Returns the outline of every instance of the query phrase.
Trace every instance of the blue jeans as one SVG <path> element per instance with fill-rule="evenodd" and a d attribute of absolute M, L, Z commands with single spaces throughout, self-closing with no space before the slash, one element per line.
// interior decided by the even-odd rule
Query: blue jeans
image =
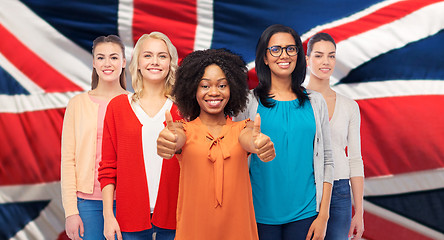
<path fill-rule="evenodd" d="M 348 240 L 348 233 L 350 228 L 352 215 L 352 209 L 349 179 L 341 179 L 339 180 L 335 180 L 333 185 L 331 202 L 330 207 L 330 214 L 327 226 L 327 231 L 326 235 L 325 240 Z"/>
<path fill-rule="evenodd" d="M 136 232 L 121 232 L 123 240 L 152 240 L 152 229 L 147 229 L 147 230 Z"/>
<path fill-rule="evenodd" d="M 151 226 L 153 226 L 152 231 L 155 236 L 156 237 L 152 239 L 159 240 L 174 240 L 175 236 L 175 230 L 167 229 L 158 227 L 154 225 Z"/>
<path fill-rule="evenodd" d="M 96 240 L 105 239 L 103 233 L 104 229 L 103 208 L 103 202 L 100 200 L 90 200 L 81 198 L 77 198 L 77 205 L 79 212 L 80 218 L 82 219 L 84 230 L 84 235 L 83 240 Z M 114 214 L 115 212 L 115 200 L 114 202 Z"/>
<path fill-rule="evenodd" d="M 273 225 L 257 223 L 258 233 L 260 240 L 305 240 L 312 222 L 316 219 L 317 215 L 312 217 L 288 223 L 287 224 Z"/>
<path fill-rule="evenodd" d="M 166 229 L 157 227 L 154 225 L 152 225 L 153 227 L 149 229 L 143 231 L 135 232 L 122 232 L 122 234 L 123 240 L 153 240 L 151 239 L 160 240 L 174 240 L 175 236 L 175 230 Z"/>

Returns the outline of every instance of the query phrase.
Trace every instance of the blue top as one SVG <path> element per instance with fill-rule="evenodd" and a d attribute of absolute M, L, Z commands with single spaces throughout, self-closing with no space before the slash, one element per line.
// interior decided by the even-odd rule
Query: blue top
<path fill-rule="evenodd" d="M 290 101 L 278 101 L 269 99 L 276 104 L 273 108 L 267 108 L 259 103 L 257 111 L 261 117 L 261 131 L 270 137 L 274 144 L 276 155 L 275 159 L 270 162 L 264 163 L 254 154 L 251 156 L 250 173 L 256 219 L 257 223 L 270 224 L 283 224 L 308 218 L 316 215 L 316 189 L 313 165 L 313 146 L 316 129 L 315 119 L 312 106 L 308 101 L 300 108 L 298 99 Z"/>

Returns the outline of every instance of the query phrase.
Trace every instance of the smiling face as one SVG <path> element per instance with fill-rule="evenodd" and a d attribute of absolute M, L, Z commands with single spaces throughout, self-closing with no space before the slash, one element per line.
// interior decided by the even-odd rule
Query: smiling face
<path fill-rule="evenodd" d="M 147 38 L 143 43 L 138 58 L 138 69 L 141 73 L 143 77 L 144 81 L 165 81 L 166 77 L 167 77 L 169 72 L 171 59 L 167 46 L 163 40 L 151 38 Z"/>
<path fill-rule="evenodd" d="M 321 40 L 321 41 L 314 43 L 312 50 L 309 56 L 306 56 L 307 64 L 310 69 L 310 78 L 316 78 L 320 80 L 329 80 L 334 70 L 336 61 L 336 48 L 332 42 L 328 41 Z"/>
<path fill-rule="evenodd" d="M 296 66 L 297 60 L 297 55 L 293 56 L 288 56 L 287 52 L 283 49 L 282 53 L 279 57 L 275 57 L 271 55 L 269 50 L 266 50 L 266 54 L 264 60 L 265 64 L 269 66 L 271 74 L 271 79 L 276 78 L 291 79 L 291 75 L 294 70 Z M 282 32 L 278 32 L 273 35 L 270 39 L 267 47 L 278 46 L 282 47 L 286 47 L 290 45 L 296 45 L 293 37 L 290 33 Z"/>
<path fill-rule="evenodd" d="M 228 102 L 230 98 L 230 88 L 228 82 L 224 73 L 218 65 L 212 64 L 205 68 L 205 71 L 199 84 L 197 90 L 196 95 L 196 99 L 200 107 L 200 118 L 209 118 L 221 120 L 221 119 L 225 119 L 224 109 Z"/>
<path fill-rule="evenodd" d="M 99 77 L 99 81 L 108 81 L 106 82 L 118 81 L 122 72 L 122 68 L 126 65 L 126 60 L 123 56 L 122 49 L 118 44 L 109 42 L 104 42 L 106 43 L 101 43 L 96 46 L 94 50 L 93 66 L 96 70 Z"/>

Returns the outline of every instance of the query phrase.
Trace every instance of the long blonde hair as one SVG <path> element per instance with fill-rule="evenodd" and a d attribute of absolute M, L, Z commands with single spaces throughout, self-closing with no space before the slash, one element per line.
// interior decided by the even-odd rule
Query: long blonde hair
<path fill-rule="evenodd" d="M 178 66 L 178 55 L 176 47 L 172 43 L 168 37 L 164 34 L 160 32 L 152 32 L 149 34 L 144 34 L 140 37 L 135 45 L 132 58 L 129 65 L 129 70 L 131 74 L 132 80 L 132 86 L 134 90 L 134 93 L 132 97 L 132 101 L 136 101 L 142 97 L 143 87 L 143 77 L 141 73 L 138 68 L 139 56 L 144 41 L 150 38 L 155 39 L 163 40 L 167 46 L 169 54 L 171 59 L 170 64 L 169 71 L 165 81 L 165 85 L 164 92 L 165 96 L 171 98 L 171 94 L 173 86 L 175 82 L 175 73 Z"/>

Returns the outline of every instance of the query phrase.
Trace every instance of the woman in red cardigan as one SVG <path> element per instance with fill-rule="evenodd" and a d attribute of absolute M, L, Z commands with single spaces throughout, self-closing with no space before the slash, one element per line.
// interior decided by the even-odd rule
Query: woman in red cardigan
<path fill-rule="evenodd" d="M 135 46 L 132 59 L 129 67 L 132 77 L 132 83 L 135 94 L 117 96 L 109 103 L 105 120 L 103 142 L 103 156 L 99 170 L 99 180 L 101 184 L 103 197 L 104 234 L 107 239 L 114 239 L 115 235 L 120 239 L 151 239 L 155 232 L 157 240 L 174 239 L 175 231 L 179 170 L 177 159 L 165 160 L 158 156 L 156 150 L 156 140 L 165 123 L 165 111 L 169 110 L 176 121 L 180 119 L 177 108 L 169 97 L 174 83 L 178 59 L 177 51 L 167 36 L 157 31 L 141 36 Z M 115 218 L 112 211 L 112 204 L 114 189 L 116 196 L 116 213 Z"/>

